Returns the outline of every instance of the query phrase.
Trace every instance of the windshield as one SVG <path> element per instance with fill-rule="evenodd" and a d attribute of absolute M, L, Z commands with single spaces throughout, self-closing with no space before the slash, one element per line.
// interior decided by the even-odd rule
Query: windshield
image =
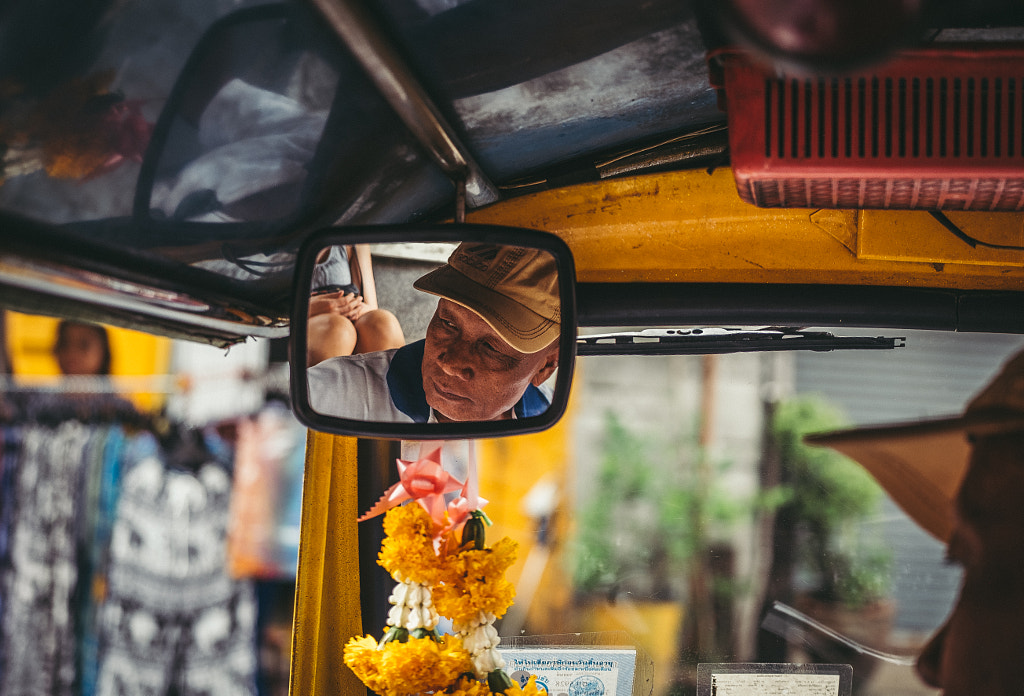
<path fill-rule="evenodd" d="M 510 535 L 521 544 L 520 557 L 509 573 L 517 587 L 516 602 L 498 626 L 503 645 L 521 636 L 556 645 L 592 641 L 606 646 L 631 644 L 652 661 L 653 685 L 632 693 L 688 694 L 695 693 L 698 664 L 755 663 L 852 665 L 854 694 L 934 694 L 914 672 L 913 661 L 930 635 L 944 622 L 957 595 L 962 571 L 946 562 L 946 546 L 914 523 L 861 466 L 829 449 L 803 446 L 803 433 L 957 414 L 1005 360 L 1024 346 L 1020 336 L 903 331 L 907 347 L 890 350 L 734 354 L 717 356 L 587 357 L 580 359 L 567 418 L 549 434 L 487 442 L 481 452 L 481 494 L 492 502 L 484 509 L 495 523 L 487 538 Z M 878 330 L 831 329 L 838 335 L 876 335 Z"/>

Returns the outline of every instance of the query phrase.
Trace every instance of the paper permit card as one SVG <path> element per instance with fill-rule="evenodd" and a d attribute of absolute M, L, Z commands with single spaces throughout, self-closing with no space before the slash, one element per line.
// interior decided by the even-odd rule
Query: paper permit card
<path fill-rule="evenodd" d="M 527 648 L 503 647 L 499 650 L 506 663 L 505 671 L 513 680 L 523 686 L 531 675 L 536 676 L 537 686 L 545 688 L 549 696 L 628 696 L 632 693 L 637 654 L 635 648 L 588 648 L 574 647 Z"/>
<path fill-rule="evenodd" d="M 839 664 L 747 663 L 698 664 L 697 696 L 850 696 L 852 689 L 852 666 Z"/>

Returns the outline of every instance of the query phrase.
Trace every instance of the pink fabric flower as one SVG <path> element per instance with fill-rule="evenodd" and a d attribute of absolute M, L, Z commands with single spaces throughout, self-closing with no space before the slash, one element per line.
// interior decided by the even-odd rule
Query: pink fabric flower
<path fill-rule="evenodd" d="M 415 461 L 396 460 L 400 477 L 400 481 L 387 490 L 372 508 L 361 516 L 357 521 L 363 521 L 379 515 L 408 500 L 416 500 L 431 516 L 436 526 L 444 530 L 450 527 L 446 512 L 445 495 L 464 488 L 464 484 L 443 469 L 440 462 L 441 448 L 439 447 Z"/>

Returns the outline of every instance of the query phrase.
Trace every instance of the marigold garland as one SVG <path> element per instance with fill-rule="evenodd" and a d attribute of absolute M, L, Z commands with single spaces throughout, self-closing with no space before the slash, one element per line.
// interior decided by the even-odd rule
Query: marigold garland
<path fill-rule="evenodd" d="M 403 696 L 444 689 L 458 679 L 460 675 L 472 669 L 469 654 L 464 650 L 460 638 L 453 636 L 442 636 L 439 642 L 432 638 L 411 638 L 406 642 L 392 641 L 381 646 L 370 636 L 352 638 L 345 649 L 344 661 L 368 688 L 384 696 Z"/>
<path fill-rule="evenodd" d="M 399 584 L 390 601 L 395 605 L 389 616 L 385 637 L 379 642 L 370 636 L 352 638 L 345 647 L 344 661 L 367 687 L 383 696 L 407 696 L 429 692 L 451 694 L 455 696 L 489 696 L 493 693 L 503 693 L 507 696 L 539 696 L 546 693 L 531 679 L 524 688 L 510 681 L 503 670 L 504 662 L 495 648 L 499 640 L 491 623 L 506 613 L 514 598 L 515 588 L 504 576 L 517 557 L 517 544 L 507 536 L 488 548 L 483 545 L 483 535 L 462 545 L 449 531 L 439 546 L 434 543 L 441 531 L 427 511 L 416 503 L 388 509 L 383 520 L 386 536 L 377 560 Z M 452 619 L 458 635 L 438 636 L 434 628 L 438 613 Z"/>
<path fill-rule="evenodd" d="M 465 677 L 461 677 L 457 682 L 450 687 L 445 693 L 455 696 L 490 696 L 491 692 L 486 683 Z"/>
<path fill-rule="evenodd" d="M 68 80 L 40 98 L 30 97 L 22 88 L 8 81 L 0 83 L 0 186 L 6 177 L 19 176 L 43 169 L 48 176 L 59 179 L 88 179 L 111 171 L 127 161 L 141 162 L 153 129 L 143 116 L 141 102 L 127 99 L 110 88 L 115 75 L 112 70 Z"/>

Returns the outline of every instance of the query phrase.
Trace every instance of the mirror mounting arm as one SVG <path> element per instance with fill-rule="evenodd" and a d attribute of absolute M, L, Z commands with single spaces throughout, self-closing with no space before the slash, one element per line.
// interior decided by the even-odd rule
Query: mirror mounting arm
<path fill-rule="evenodd" d="M 499 198 L 498 192 L 471 156 L 441 112 L 369 14 L 355 0 L 311 0 L 313 4 L 343 41 L 397 114 L 446 175 L 456 180 L 462 178 L 465 183 L 469 202 L 477 207 L 494 202 Z"/>
<path fill-rule="evenodd" d="M 466 205 L 466 181 L 465 177 L 457 177 L 454 181 L 456 189 L 454 223 L 461 224 L 465 223 Z"/>

